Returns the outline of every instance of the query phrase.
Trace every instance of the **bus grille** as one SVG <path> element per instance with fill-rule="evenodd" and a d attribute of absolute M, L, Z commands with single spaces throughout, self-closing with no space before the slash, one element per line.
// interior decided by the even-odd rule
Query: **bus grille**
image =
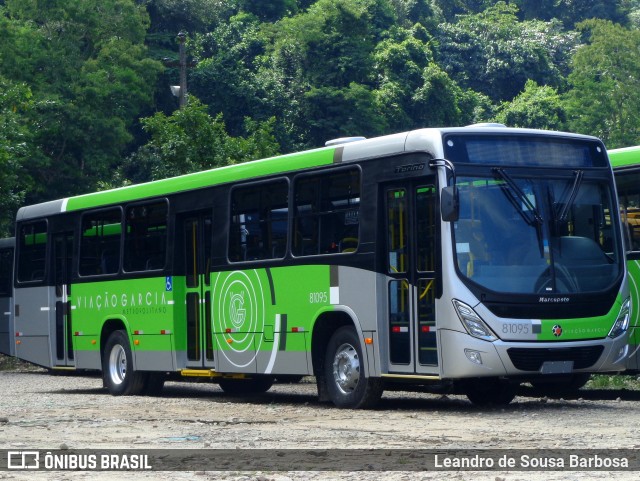
<path fill-rule="evenodd" d="M 595 346 L 591 346 L 567 348 L 508 348 L 507 352 L 513 364 L 517 369 L 525 371 L 539 371 L 543 363 L 549 361 L 573 361 L 574 365 L 574 369 L 585 369 L 595 364 L 604 350 L 604 346 L 599 345 Z"/>

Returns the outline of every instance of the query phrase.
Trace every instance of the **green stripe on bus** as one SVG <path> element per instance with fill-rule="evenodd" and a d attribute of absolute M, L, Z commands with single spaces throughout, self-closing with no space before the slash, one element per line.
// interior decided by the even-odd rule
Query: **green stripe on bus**
<path fill-rule="evenodd" d="M 255 178 L 325 165 L 329 165 L 333 163 L 334 148 L 325 148 L 316 150 L 238 164 L 172 178 L 74 197 L 67 200 L 66 211 L 73 211 L 147 198 L 154 197 L 242 180 Z"/>
<path fill-rule="evenodd" d="M 635 146 L 637 147 L 632 147 L 608 151 L 609 156 L 611 164 L 614 168 L 618 168 L 633 165 L 637 165 L 640 161 L 640 146 Z"/>

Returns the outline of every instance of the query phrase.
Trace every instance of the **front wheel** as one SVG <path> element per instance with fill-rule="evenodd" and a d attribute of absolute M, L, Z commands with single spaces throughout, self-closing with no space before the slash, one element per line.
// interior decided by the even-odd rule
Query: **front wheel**
<path fill-rule="evenodd" d="M 134 371 L 132 353 L 126 332 L 122 330 L 112 332 L 107 341 L 103 354 L 102 367 L 104 384 L 112 395 L 136 395 L 141 393 L 145 387 L 146 373 Z"/>
<path fill-rule="evenodd" d="M 337 407 L 358 409 L 374 407 L 379 401 L 383 390 L 381 379 L 365 376 L 361 363 L 363 359 L 360 342 L 356 330 L 350 326 L 343 326 L 335 332 L 328 343 L 325 360 L 324 370 L 329 397 Z"/>

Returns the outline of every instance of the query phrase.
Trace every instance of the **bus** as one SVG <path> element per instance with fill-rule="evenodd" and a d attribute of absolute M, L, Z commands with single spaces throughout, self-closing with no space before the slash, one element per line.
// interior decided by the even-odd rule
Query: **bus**
<path fill-rule="evenodd" d="M 619 200 L 620 212 L 623 228 L 623 233 L 625 241 L 630 292 L 632 303 L 632 315 L 630 323 L 630 353 L 626 364 L 627 374 L 636 374 L 640 372 L 640 356 L 638 352 L 640 345 L 640 212 L 640 146 L 610 150 L 608 154 L 613 167 Z"/>
<path fill-rule="evenodd" d="M 278 376 L 315 376 L 319 400 L 345 408 L 374 407 L 385 389 L 465 394 L 474 404 L 509 404 L 522 381 L 574 383 L 590 373 L 620 371 L 627 359 L 630 306 L 620 219 L 609 214 L 618 208 L 612 172 L 604 145 L 596 138 L 572 134 L 478 125 L 471 127 L 422 129 L 370 139 L 337 139 L 322 148 L 23 207 L 16 217 L 15 312 L 15 351 L 18 358 L 55 370 L 101 370 L 106 388 L 113 396 L 159 393 L 166 379 L 210 379 L 228 393 L 244 395 L 266 392 Z"/>
<path fill-rule="evenodd" d="M 15 242 L 13 238 L 0 239 L 0 354 L 11 356 L 15 354 L 14 342 L 13 307 L 13 274 L 14 248 Z"/>

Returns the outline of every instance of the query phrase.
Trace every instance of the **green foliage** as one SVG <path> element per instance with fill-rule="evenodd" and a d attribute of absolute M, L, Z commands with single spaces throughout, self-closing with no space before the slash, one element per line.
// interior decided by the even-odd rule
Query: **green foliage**
<path fill-rule="evenodd" d="M 256 58 L 264 52 L 264 41 L 259 34 L 260 23 L 255 16 L 244 13 L 239 13 L 209 33 L 196 35 L 192 48 L 199 62 L 190 75 L 189 90 L 206 104 L 212 113 L 223 113 L 230 132 L 240 134 L 243 130 L 244 118 L 250 115 L 260 117 L 261 99 L 257 94 L 256 67 Z"/>
<path fill-rule="evenodd" d="M 504 102 L 500 107 L 494 120 L 510 127 L 515 127 L 557 130 L 561 130 L 566 122 L 566 112 L 560 96 L 555 88 L 547 86 L 539 86 L 534 80 L 528 80 L 525 85 L 524 91 L 511 102 Z"/>
<path fill-rule="evenodd" d="M 640 31 L 628 29 L 605 20 L 592 20 L 581 23 L 580 28 L 589 35 L 589 43 L 580 47 L 573 57 L 573 70 L 569 76 L 569 81 L 572 87 L 566 95 L 566 106 L 569 116 L 568 127 L 578 132 L 596 135 L 603 139 L 609 148 L 623 147 L 640 143 L 640 99 L 637 94 L 640 88 Z"/>
<path fill-rule="evenodd" d="M 149 24 L 146 11 L 132 0 L 64 0 L 44 2 L 34 0 L 8 0 L 1 16 L 0 24 L 6 33 L 4 50 L 16 55 L 0 55 L 0 67 L 7 77 L 15 82 L 25 82 L 32 90 L 34 107 L 31 113 L 33 122 L 32 148 L 42 153 L 37 160 L 23 163 L 24 168 L 34 180 L 34 188 L 27 195 L 27 201 L 34 202 L 92 190 L 99 179 L 108 177 L 111 169 L 118 164 L 132 136 L 129 130 L 138 116 L 152 101 L 155 78 L 160 69 L 160 64 L 147 58 L 143 42 Z"/>
<path fill-rule="evenodd" d="M 24 200 L 24 193 L 31 183 L 25 173 L 23 166 L 29 159 L 32 153 L 32 145 L 30 137 L 28 111 L 33 108 L 31 90 L 24 83 L 16 84 L 0 76 L 0 218 L 0 237 L 8 236 L 13 222 L 13 215 Z"/>
<path fill-rule="evenodd" d="M 254 0 L 239 0 L 239 5 L 242 10 L 254 14 L 263 21 L 267 21 L 269 22 L 277 20 L 285 16 L 291 15 L 297 12 L 298 8 L 296 0 L 273 0 L 258 2 Z"/>
<path fill-rule="evenodd" d="M 564 68 L 576 40 L 574 34 L 563 32 L 561 23 L 555 22 L 527 21 L 519 22 L 517 16 L 518 10 L 515 5 L 502 2 L 498 3 L 479 14 L 461 16 L 456 23 L 441 24 L 438 35 L 437 62 L 462 86 L 485 94 L 495 101 L 503 101 L 512 99 L 523 89 L 527 80 L 532 79 L 539 83 L 560 87 L 563 83 Z"/>
<path fill-rule="evenodd" d="M 188 103 L 184 108 L 177 110 L 170 116 L 161 113 L 142 119 L 143 128 L 150 136 L 149 142 L 128 160 L 124 167 L 123 172 L 125 178 L 132 178 L 137 182 L 160 179 L 275 155 L 279 154 L 279 148 L 272 133 L 274 118 L 264 122 L 257 122 L 247 119 L 244 126 L 249 134 L 245 137 L 232 137 L 227 134 L 221 113 L 212 118 L 207 111 L 207 106 L 191 95 Z"/>
<path fill-rule="evenodd" d="M 327 139 L 352 135 L 370 136 L 422 127 L 460 125 L 492 120 L 515 126 L 574 130 L 603 137 L 610 148 L 640 143 L 638 84 L 640 77 L 640 0 L 312 0 L 0 0 L 0 170 L 0 235 L 6 232 L 19 204 L 35 202 L 237 162 L 323 145 Z M 183 29 L 187 33 L 188 87 L 192 102 L 180 111 L 168 87 L 178 83 L 176 34 Z"/>

